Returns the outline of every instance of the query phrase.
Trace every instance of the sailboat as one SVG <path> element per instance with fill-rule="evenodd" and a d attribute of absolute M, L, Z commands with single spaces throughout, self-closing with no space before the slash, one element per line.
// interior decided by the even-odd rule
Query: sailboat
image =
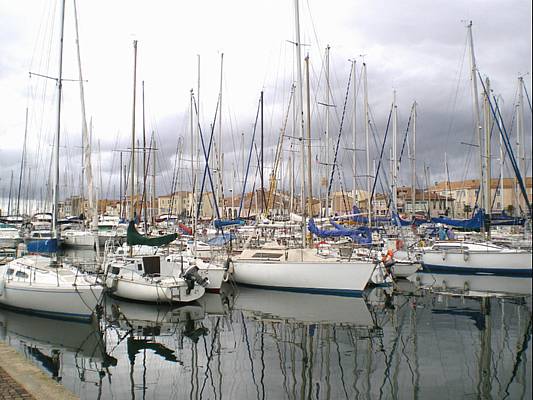
<path fill-rule="evenodd" d="M 115 248 L 107 245 L 103 262 L 103 269 L 105 276 L 105 284 L 113 296 L 136 301 L 155 303 L 192 302 L 203 296 L 208 280 L 200 276 L 196 266 L 190 266 L 185 270 L 182 263 L 180 270 L 176 270 L 176 264 L 158 252 L 159 248 L 168 245 L 177 238 L 177 233 L 152 238 L 141 235 L 135 228 L 135 214 L 133 200 L 135 196 L 135 106 L 137 51 L 137 41 L 134 41 L 133 114 L 131 164 L 131 197 L 130 220 L 127 232 L 127 247 Z"/>
<path fill-rule="evenodd" d="M 0 267 L 0 304 L 13 308 L 39 314 L 51 315 L 56 317 L 86 320 L 91 320 L 96 311 L 104 289 L 96 277 L 81 272 L 73 266 L 66 263 L 59 264 L 54 258 L 32 254 L 16 259 Z M 57 128 L 55 142 L 56 169 L 54 191 L 54 209 L 52 215 L 52 237 L 42 242 L 37 242 L 41 251 L 57 251 L 59 240 L 57 218 L 58 182 L 59 174 L 59 145 L 61 98 L 61 85 L 64 20 L 65 0 L 63 0 L 61 10 L 58 93 L 57 122 Z M 33 249 L 30 242 L 27 249 Z"/>
<path fill-rule="evenodd" d="M 532 276 L 532 252 L 527 250 L 511 249 L 488 242 L 480 242 L 438 241 L 432 246 L 423 250 L 422 258 L 423 270 L 427 272 L 438 273 L 446 273 L 511 276 Z M 480 179 L 482 183 L 480 187 L 481 207 L 475 212 L 474 217 L 468 220 L 458 221 L 449 220 L 445 218 L 436 220 L 450 225 L 465 228 L 479 229 L 490 238 L 490 229 L 484 215 L 490 207 L 490 136 L 492 120 L 491 116 L 494 112 L 493 106 L 489 96 L 490 90 L 488 78 L 485 84 L 481 81 L 483 88 L 483 127 L 480 122 L 477 85 L 478 79 L 478 72 L 475 59 L 472 32 L 472 22 L 467 27 L 470 47 L 471 75 L 474 108 L 475 128 L 479 132 L 480 154 Z M 497 124 L 498 129 L 502 129 L 503 123 Z M 502 136 L 505 131 L 501 131 Z"/>
<path fill-rule="evenodd" d="M 299 19 L 299 1 L 295 0 L 294 4 L 295 16 L 295 43 L 297 51 L 297 98 L 296 98 L 299 134 L 301 139 L 302 177 L 301 210 L 304 214 L 302 222 L 302 248 L 287 248 L 275 242 L 269 243 L 259 249 L 247 249 L 232 259 L 228 259 L 229 269 L 237 283 L 252 286 L 280 290 L 353 296 L 359 296 L 368 283 L 375 268 L 375 263 L 371 260 L 345 260 L 332 256 L 321 256 L 315 248 L 304 248 L 306 244 L 305 201 L 305 183 L 304 170 L 308 170 L 308 197 L 311 198 L 311 151 L 309 114 L 307 127 L 307 150 L 304 143 L 303 87 L 301 61 L 301 49 Z M 306 58 L 307 70 L 307 87 L 308 83 L 308 58 Z M 309 103 L 309 87 L 307 88 L 307 102 Z M 307 158 L 307 166 L 304 159 Z"/>

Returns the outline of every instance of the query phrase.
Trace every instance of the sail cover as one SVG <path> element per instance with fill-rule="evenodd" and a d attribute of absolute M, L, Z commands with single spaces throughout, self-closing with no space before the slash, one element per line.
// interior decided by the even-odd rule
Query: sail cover
<path fill-rule="evenodd" d="M 355 242 L 359 244 L 371 244 L 372 240 L 370 229 L 366 227 L 361 227 L 354 229 L 347 229 L 338 224 L 337 224 L 330 220 L 335 228 L 334 230 L 329 230 L 319 229 L 316 225 L 313 219 L 310 219 L 308 223 L 308 228 L 311 233 L 319 237 L 349 237 Z"/>
<path fill-rule="evenodd" d="M 128 226 L 127 233 L 127 245 L 136 245 L 159 246 L 163 246 L 168 244 L 176 239 L 178 235 L 175 233 L 152 238 L 149 238 L 142 235 L 136 230 L 134 222 L 130 221 Z"/>
<path fill-rule="evenodd" d="M 222 229 L 223 227 L 237 225 L 244 225 L 245 223 L 245 221 L 240 219 L 230 220 L 224 220 L 216 219 L 214 222 L 214 227 L 217 229 Z"/>
<path fill-rule="evenodd" d="M 484 218 L 485 214 L 483 209 L 478 208 L 470 219 L 453 219 L 445 217 L 439 217 L 431 218 L 431 222 L 436 223 L 441 223 L 445 225 L 467 230 L 480 230 L 484 223 Z"/>

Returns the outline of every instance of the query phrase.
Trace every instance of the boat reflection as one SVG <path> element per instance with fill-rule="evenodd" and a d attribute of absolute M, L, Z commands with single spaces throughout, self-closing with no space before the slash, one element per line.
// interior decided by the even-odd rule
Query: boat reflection
<path fill-rule="evenodd" d="M 63 371 L 72 372 L 76 370 L 81 381 L 98 383 L 105 374 L 105 370 L 108 366 L 116 365 L 116 360 L 107 355 L 101 332 L 97 319 L 90 323 L 81 323 L 70 320 L 52 319 L 0 308 L 0 339 L 19 349 L 30 359 L 35 361 L 57 381 L 62 380 Z"/>
<path fill-rule="evenodd" d="M 364 298 L 357 298 L 340 296 L 324 295 L 257 289 L 239 286 L 234 302 L 233 310 L 241 310 L 248 316 L 256 319 L 277 320 L 296 323 L 317 324 L 342 324 L 367 327 L 373 327 L 374 323 Z"/>
<path fill-rule="evenodd" d="M 532 292 L 531 278 L 525 277 L 514 277 L 487 275 L 453 274 L 430 273 L 426 272 L 418 272 L 407 279 L 422 288 L 437 290 L 454 291 L 469 296 L 493 296 L 497 295 L 504 296 L 531 296 Z"/>

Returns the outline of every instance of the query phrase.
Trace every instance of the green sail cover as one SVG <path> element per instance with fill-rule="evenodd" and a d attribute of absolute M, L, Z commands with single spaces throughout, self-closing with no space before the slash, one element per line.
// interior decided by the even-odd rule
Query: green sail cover
<path fill-rule="evenodd" d="M 163 246 L 168 244 L 175 240 L 179 236 L 175 233 L 157 237 L 151 238 L 146 237 L 140 234 L 136 229 L 133 221 L 130 221 L 127 231 L 127 245 L 136 245 L 159 246 Z"/>

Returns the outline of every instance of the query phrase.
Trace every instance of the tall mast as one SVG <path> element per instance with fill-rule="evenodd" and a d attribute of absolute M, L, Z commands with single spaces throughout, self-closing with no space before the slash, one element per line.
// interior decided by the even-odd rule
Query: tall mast
<path fill-rule="evenodd" d="M 133 222 L 135 218 L 134 195 L 135 197 L 135 130 L 135 119 L 136 97 L 136 84 L 137 62 L 137 40 L 133 40 L 134 52 L 134 60 L 133 83 L 133 96 L 132 119 L 132 131 L 131 154 L 131 196 L 130 219 Z"/>
<path fill-rule="evenodd" d="M 484 199 L 483 201 L 489 224 L 490 224 L 491 203 L 491 138 L 492 118 L 490 102 L 490 82 L 487 77 L 485 82 L 486 92 L 484 96 L 483 110 L 484 114 L 484 159 L 485 169 L 484 173 L 483 194 Z M 489 239 L 490 237 L 490 225 L 486 229 L 486 234 Z"/>
<path fill-rule="evenodd" d="M 261 190 L 260 190 L 262 198 L 261 205 L 261 213 L 263 214 L 265 211 L 265 206 L 264 183 L 264 93 L 265 92 L 261 91 L 260 96 L 260 122 L 261 126 L 260 157 L 260 176 Z"/>
<path fill-rule="evenodd" d="M 309 55 L 305 58 L 306 70 L 306 104 L 307 110 L 306 114 L 307 120 L 307 175 L 308 185 L 308 215 L 310 218 L 313 217 L 313 213 L 312 206 L 313 202 L 312 187 L 312 181 L 311 148 L 311 122 L 310 99 L 310 94 L 309 71 Z M 309 244 L 312 245 L 312 240 Z"/>
<path fill-rule="evenodd" d="M 411 191 L 412 203 L 412 217 L 413 219 L 416 211 L 416 206 L 415 208 L 416 202 L 416 132 L 417 112 L 416 110 L 417 104 L 416 100 L 413 105 L 413 125 L 412 150 L 412 187 Z"/>
<path fill-rule="evenodd" d="M 356 78 L 356 60 L 351 61 L 352 66 L 353 86 L 353 97 L 352 134 L 352 145 L 353 149 L 352 158 L 352 175 L 353 173 L 352 182 L 352 191 L 353 205 L 357 204 L 356 199 L 357 192 L 356 191 L 356 176 L 357 178 L 356 169 L 356 122 L 357 89 Z"/>
<path fill-rule="evenodd" d="M 155 219 L 156 215 L 158 212 L 156 206 L 156 144 L 155 133 L 153 130 L 152 135 L 152 141 L 151 139 L 152 145 L 152 168 L 153 172 L 152 179 L 152 202 L 151 200 L 152 205 L 151 210 L 152 208 L 152 215 L 151 222 L 153 226 L 155 223 Z"/>
<path fill-rule="evenodd" d="M 95 242 L 98 240 L 97 233 L 98 216 L 95 191 L 94 186 L 92 170 L 91 149 L 91 140 L 87 126 L 85 101 L 84 92 L 84 83 L 81 64 L 81 55 L 79 39 L 79 35 L 77 11 L 76 1 L 74 1 L 75 30 L 76 34 L 76 43 L 78 63 L 78 73 L 80 94 L 82 125 L 82 139 L 83 145 L 82 154 L 83 166 L 82 173 L 81 198 L 82 210 L 84 213 L 84 205 L 83 178 L 86 176 L 89 211 L 89 216 L 91 220 L 91 227 L 94 231 Z M 99 250 L 98 243 L 96 243 L 97 256 L 99 257 Z"/>
<path fill-rule="evenodd" d="M 298 0 L 294 0 L 295 16 L 295 39 L 297 63 L 297 69 L 296 73 L 297 81 L 297 121 L 301 146 L 301 190 L 300 207 L 302 215 L 302 245 L 305 246 L 306 238 L 306 231 L 305 227 L 306 223 L 305 212 L 305 155 L 304 130 L 303 107 L 303 86 L 302 77 L 301 54 L 300 29 L 299 20 L 299 5 Z"/>
<path fill-rule="evenodd" d="M 500 211 L 504 211 L 504 147 L 502 135 L 499 135 L 499 154 L 500 174 L 499 178 L 500 182 L 500 193 L 499 197 L 500 201 Z M 497 117 L 497 122 L 500 131 L 503 131 L 503 123 L 502 119 L 501 114 Z M 497 100 L 499 109 L 502 109 L 503 104 L 503 100 L 500 94 Z"/>
<path fill-rule="evenodd" d="M 120 170 L 119 177 L 120 175 L 119 186 L 119 213 L 121 220 L 123 216 L 122 210 L 123 212 L 123 207 L 122 209 L 123 203 L 123 172 L 122 174 L 123 168 L 123 153 L 121 150 L 120 155 Z"/>
<path fill-rule="evenodd" d="M 518 163 L 519 171 L 521 176 L 524 181 L 526 176 L 525 149 L 524 122 L 524 113 L 523 102 L 524 104 L 523 91 L 524 85 L 523 81 L 523 77 L 520 76 L 518 79 L 518 100 L 516 108 L 517 114 L 516 129 L 517 127 L 517 138 L 516 142 L 517 146 Z M 522 196 L 518 196 L 519 213 L 525 208 Z"/>
<path fill-rule="evenodd" d="M 28 108 L 26 108 L 25 119 L 25 123 L 24 138 L 22 154 L 21 159 L 21 165 L 19 179 L 18 189 L 17 196 L 16 211 L 17 217 L 20 213 L 20 207 L 19 209 L 22 183 L 22 177 L 23 179 L 25 161 L 26 153 L 27 131 L 28 125 Z M 25 200 L 28 201 L 28 199 Z"/>
<path fill-rule="evenodd" d="M 146 152 L 146 135 L 145 112 L 145 100 L 144 79 L 142 82 L 142 109 L 143 131 L 143 193 L 141 203 L 141 208 L 143 212 L 143 217 L 144 233 L 147 234 L 147 225 L 146 194 L 147 193 L 146 188 L 147 171 Z"/>
<path fill-rule="evenodd" d="M 398 123 L 397 118 L 397 109 L 396 94 L 396 90 L 393 90 L 393 109 L 392 132 L 392 162 L 392 200 L 394 212 L 397 212 L 398 208 L 397 199 L 397 177 L 398 173 L 397 156 L 397 134 L 398 136 L 397 127 Z"/>
<path fill-rule="evenodd" d="M 478 92 L 477 81 L 477 68 L 474 50 L 474 47 L 472 31 L 472 21 L 467 26 L 470 51 L 471 82 L 473 105 L 474 123 L 474 127 L 478 140 L 480 158 L 479 159 L 479 170 L 480 192 L 481 194 L 481 188 L 483 177 L 483 158 L 484 154 L 483 149 L 483 137 L 482 128 L 480 120 L 480 112 Z M 487 205 L 483 203 L 484 199 L 482 195 L 481 197 L 482 201 L 481 208 L 487 207 Z"/>
<path fill-rule="evenodd" d="M 63 57 L 64 18 L 65 0 L 63 0 L 61 10 L 60 37 L 59 60 L 59 72 L 57 82 L 58 95 L 57 106 L 57 121 L 56 126 L 55 149 L 54 147 L 55 155 L 55 168 L 53 190 L 53 201 L 52 224 L 52 238 L 57 238 L 58 236 L 57 228 L 58 208 L 59 184 L 59 156 L 61 115 L 62 87 L 62 79 Z"/>
<path fill-rule="evenodd" d="M 326 94 L 325 105 L 326 109 L 325 122 L 325 134 L 326 142 L 325 151 L 326 155 L 325 159 L 326 177 L 329 182 L 330 176 L 330 147 L 329 126 L 329 122 L 330 118 L 329 114 L 330 94 L 329 69 L 329 60 L 330 48 L 329 44 L 326 48 L 325 63 Z M 330 216 L 330 203 L 329 188 L 327 188 L 326 190 L 325 209 L 327 218 Z"/>
<path fill-rule="evenodd" d="M 218 174 L 219 179 L 215 181 L 217 181 L 217 206 L 224 208 L 222 198 L 223 198 L 222 185 L 223 181 L 222 150 L 222 104 L 223 82 L 223 61 L 224 53 L 221 53 L 220 76 L 219 102 L 219 116 L 218 123 L 219 127 L 218 132 L 219 132 L 218 139 L 218 150 L 217 154 Z"/>
<path fill-rule="evenodd" d="M 11 170 L 10 184 L 9 188 L 8 201 L 8 215 L 11 215 L 12 196 L 13 182 L 13 170 Z"/>
<path fill-rule="evenodd" d="M 370 160 L 369 137 L 369 118 L 368 99 L 368 95 L 367 72 L 366 63 L 363 63 L 364 85 L 364 104 L 365 126 L 365 137 L 366 159 L 366 165 L 367 183 L 366 187 L 367 193 L 367 202 L 368 222 L 368 226 L 371 226 L 372 211 L 371 206 L 371 173 Z"/>

